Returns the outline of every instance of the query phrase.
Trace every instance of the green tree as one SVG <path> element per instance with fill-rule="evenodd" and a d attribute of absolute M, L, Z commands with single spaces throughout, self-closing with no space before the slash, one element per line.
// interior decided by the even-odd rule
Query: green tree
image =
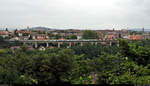
<path fill-rule="evenodd" d="M 91 61 L 90 59 L 86 59 L 85 61 L 84 56 L 84 55 L 77 56 L 77 55 L 73 58 L 75 59 L 74 62 L 74 67 L 71 72 L 70 78 L 72 83 L 75 84 L 83 84 L 87 79 L 89 83 L 90 81 L 88 77 L 89 75 L 90 77 L 91 72 L 94 72 L 92 70 L 94 69 L 89 65 Z"/>
<path fill-rule="evenodd" d="M 85 39 L 98 39 L 98 33 L 95 31 L 87 30 L 83 32 L 82 38 Z"/>
<path fill-rule="evenodd" d="M 68 73 L 72 70 L 73 64 L 74 51 L 70 49 L 65 49 L 60 51 L 59 51 L 57 56 L 52 56 L 51 61 L 50 59 L 50 63 L 51 71 L 56 80 L 57 83 L 61 83 L 64 79 L 65 82 L 65 78 L 67 82 L 68 81 L 67 76 L 68 78 Z"/>
<path fill-rule="evenodd" d="M 69 77 L 68 79 L 69 73 L 72 69 L 73 67 L 73 63 L 74 51 L 73 51 L 70 49 L 63 49 L 59 51 L 58 52 L 49 54 L 47 52 L 47 54 L 43 52 L 42 52 L 38 54 L 34 57 L 33 68 L 34 77 L 38 80 L 38 83 L 42 83 L 47 84 L 54 83 L 59 84 L 64 82 L 68 82 L 69 84 Z"/>
<path fill-rule="evenodd" d="M 120 49 L 116 46 L 106 46 L 99 44 L 95 45 L 89 44 L 85 44 L 82 46 L 76 46 L 71 48 L 75 51 L 75 53 L 78 55 L 84 54 L 85 55 L 84 58 L 87 58 L 92 59 L 94 57 L 98 57 L 104 52 L 108 54 L 116 54 L 119 50 Z"/>
<path fill-rule="evenodd" d="M 106 32 L 102 32 L 102 37 L 104 38 L 106 36 Z"/>
<path fill-rule="evenodd" d="M 57 34 L 56 36 L 55 34 L 55 39 L 60 39 L 61 37 L 61 35 Z"/>
<path fill-rule="evenodd" d="M 70 39 L 77 39 L 77 36 L 76 35 L 72 35 L 71 34 Z"/>
<path fill-rule="evenodd" d="M 4 39 L 1 35 L 0 38 L 0 42 L 4 42 Z"/>
<path fill-rule="evenodd" d="M 14 35 L 18 37 L 19 36 L 17 32 L 19 30 L 15 29 L 14 34 Z"/>
<path fill-rule="evenodd" d="M 126 40 L 120 40 L 119 43 L 120 43 L 120 47 L 121 53 L 124 57 L 128 57 L 130 59 L 134 61 L 139 65 L 145 65 L 146 66 L 150 61 L 149 56 L 150 58 L 150 49 L 149 51 L 150 48 L 146 47 L 143 46 L 142 42 L 138 42 L 130 43 Z"/>
<path fill-rule="evenodd" d="M 5 41 L 5 40 L 1 35 L 0 38 L 0 48 L 4 49 L 2 48 L 8 48 L 9 46 L 9 42 Z"/>

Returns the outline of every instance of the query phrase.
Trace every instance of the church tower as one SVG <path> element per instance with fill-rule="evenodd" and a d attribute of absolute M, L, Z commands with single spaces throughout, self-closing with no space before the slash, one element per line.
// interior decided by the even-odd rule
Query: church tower
<path fill-rule="evenodd" d="M 142 29 L 142 33 L 144 34 L 144 26 Z"/>

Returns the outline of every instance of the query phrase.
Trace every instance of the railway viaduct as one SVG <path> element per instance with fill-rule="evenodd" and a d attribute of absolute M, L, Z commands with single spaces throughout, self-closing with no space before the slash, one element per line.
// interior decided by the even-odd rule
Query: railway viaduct
<path fill-rule="evenodd" d="M 83 44 L 87 43 L 96 44 L 100 43 L 103 44 L 107 44 L 111 46 L 113 43 L 117 43 L 118 45 L 118 41 L 116 40 L 110 40 L 106 41 L 89 39 L 88 40 L 82 39 L 84 40 L 19 40 L 18 42 L 25 44 L 30 44 L 34 45 L 35 48 L 38 48 L 38 44 L 42 43 L 46 44 L 46 48 L 47 47 L 51 46 L 48 44 L 53 43 L 57 43 L 57 47 L 60 48 L 61 46 L 61 44 L 66 43 L 67 43 L 70 45 L 68 46 L 69 48 L 72 47 L 72 44 L 79 43 L 81 47 L 82 45 L 83 47 Z M 8 40 L 8 42 L 14 42 L 16 41 L 12 41 Z"/>

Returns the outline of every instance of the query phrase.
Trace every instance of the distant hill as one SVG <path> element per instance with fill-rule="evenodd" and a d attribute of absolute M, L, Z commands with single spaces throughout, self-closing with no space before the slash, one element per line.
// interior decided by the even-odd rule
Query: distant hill
<path fill-rule="evenodd" d="M 31 27 L 33 28 L 29 28 L 29 30 L 40 30 L 45 31 L 56 30 L 56 29 L 45 27 Z"/>

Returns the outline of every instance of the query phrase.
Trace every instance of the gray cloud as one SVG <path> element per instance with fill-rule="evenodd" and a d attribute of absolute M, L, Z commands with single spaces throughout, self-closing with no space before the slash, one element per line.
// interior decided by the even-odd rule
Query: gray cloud
<path fill-rule="evenodd" d="M 0 27 L 19 28 L 20 26 L 20 28 L 28 26 L 32 27 L 33 26 L 45 26 L 55 28 L 80 28 L 87 29 L 85 28 L 98 29 L 109 29 L 113 28 L 122 29 L 129 27 L 131 28 L 142 27 L 150 28 L 150 23 L 149 25 L 150 17 L 150 5 L 149 7 L 150 1 L 148 0 L 0 0 Z"/>

